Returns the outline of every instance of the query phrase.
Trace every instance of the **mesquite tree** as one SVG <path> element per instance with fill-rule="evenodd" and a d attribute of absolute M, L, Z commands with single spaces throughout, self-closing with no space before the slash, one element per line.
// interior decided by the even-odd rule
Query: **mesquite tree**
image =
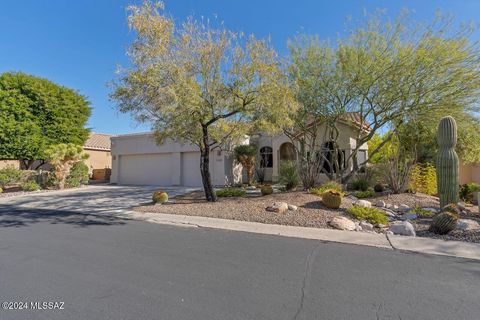
<path fill-rule="evenodd" d="M 221 24 L 217 27 L 213 27 L 210 22 L 198 21 L 191 17 L 179 25 L 175 25 L 175 19 L 163 13 L 163 3 L 146 1 L 141 6 L 129 6 L 129 26 L 136 32 L 136 37 L 128 52 L 131 59 L 131 67 L 120 71 L 119 79 L 113 84 L 114 90 L 112 96 L 121 112 L 129 112 L 139 121 L 152 123 L 159 144 L 166 138 L 192 143 L 198 147 L 201 155 L 200 168 L 205 193 L 207 201 L 216 201 L 209 170 L 209 158 L 211 150 L 242 137 L 254 129 L 258 129 L 275 132 L 280 126 L 289 124 L 288 110 L 294 110 L 295 103 L 290 92 L 289 85 L 277 59 L 277 55 L 266 40 L 259 40 L 252 36 L 245 39 L 242 34 L 229 31 Z"/>
<path fill-rule="evenodd" d="M 346 184 L 369 160 L 357 161 L 357 154 L 361 147 L 371 139 L 376 133 L 391 129 L 384 142 L 388 142 L 405 123 L 419 116 L 438 112 L 440 107 L 451 106 L 461 106 L 468 111 L 478 104 L 480 84 L 480 71 L 479 48 L 477 43 L 471 43 L 468 39 L 471 30 L 467 28 L 454 30 L 450 19 L 439 17 L 430 25 L 422 25 L 408 20 L 406 15 L 402 14 L 394 22 L 386 21 L 380 16 L 370 17 L 364 24 L 354 27 L 346 39 L 340 39 L 335 47 L 320 41 L 314 37 L 303 37 L 291 43 L 291 78 L 301 105 L 296 128 L 292 133 L 292 137 L 311 136 L 311 132 L 319 133 L 310 126 L 304 126 L 306 122 L 315 124 L 322 123 L 329 131 L 321 135 L 331 146 L 335 147 L 342 118 L 349 113 L 356 115 L 358 129 L 368 124 L 368 130 L 358 130 L 352 149 L 343 161 L 349 165 L 343 167 L 334 163 L 328 167 L 340 169 L 335 174 Z M 333 157 L 324 160 L 332 162 L 338 161 L 337 152 L 332 152 Z M 374 156 L 383 145 L 379 144 L 375 150 L 369 150 L 369 155 Z"/>

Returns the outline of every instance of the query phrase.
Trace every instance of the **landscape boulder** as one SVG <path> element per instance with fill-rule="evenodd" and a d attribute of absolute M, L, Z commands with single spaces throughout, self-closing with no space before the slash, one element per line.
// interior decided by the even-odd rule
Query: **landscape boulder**
<path fill-rule="evenodd" d="M 374 229 L 373 225 L 372 224 L 365 221 L 361 221 L 359 225 L 363 230 L 368 231 L 373 231 Z"/>
<path fill-rule="evenodd" d="M 457 229 L 465 231 L 469 231 L 480 230 L 480 225 L 477 221 L 470 219 L 459 219 L 457 222 Z"/>
<path fill-rule="evenodd" d="M 404 204 L 400 204 L 398 208 L 398 211 L 406 212 L 410 210 L 410 207 L 408 205 Z"/>
<path fill-rule="evenodd" d="M 337 229 L 343 230 L 347 230 L 352 231 L 356 229 L 356 227 L 355 223 L 351 220 L 345 217 L 339 216 L 340 217 L 335 217 L 329 222 L 330 226 L 331 226 Z"/>
<path fill-rule="evenodd" d="M 299 208 L 295 205 L 289 204 L 288 204 L 288 210 L 295 211 Z"/>
<path fill-rule="evenodd" d="M 372 205 L 370 201 L 364 200 L 358 200 L 353 203 L 353 204 L 360 207 L 370 208 Z"/>
<path fill-rule="evenodd" d="M 416 214 L 412 212 L 407 212 L 409 213 L 405 213 L 401 218 L 401 220 L 405 220 L 403 221 L 409 220 L 413 220 L 418 218 L 417 214 Z"/>
<path fill-rule="evenodd" d="M 271 212 L 282 213 L 288 210 L 288 204 L 285 202 L 274 202 L 271 206 L 267 207 L 266 210 Z"/>
<path fill-rule="evenodd" d="M 382 208 L 386 207 L 386 205 L 385 201 L 381 200 L 380 200 L 376 202 L 375 206 Z"/>
<path fill-rule="evenodd" d="M 392 233 L 396 235 L 411 236 L 415 237 L 416 235 L 413 225 L 409 222 L 407 221 L 396 221 L 390 226 L 389 231 L 394 232 Z"/>

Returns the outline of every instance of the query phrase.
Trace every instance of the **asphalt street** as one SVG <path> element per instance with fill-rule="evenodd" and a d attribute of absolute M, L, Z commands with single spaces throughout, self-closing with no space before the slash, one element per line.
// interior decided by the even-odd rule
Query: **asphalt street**
<path fill-rule="evenodd" d="M 190 319 L 194 320 L 263 319 L 281 320 L 288 319 L 480 319 L 480 263 L 457 258 L 407 253 L 377 248 L 321 242 L 317 241 L 201 228 L 185 228 L 124 219 L 110 215 L 82 213 L 72 211 L 18 207 L 0 203 L 0 301 L 29 303 L 62 302 L 63 309 L 23 310 L 0 309 L 0 319 Z"/>

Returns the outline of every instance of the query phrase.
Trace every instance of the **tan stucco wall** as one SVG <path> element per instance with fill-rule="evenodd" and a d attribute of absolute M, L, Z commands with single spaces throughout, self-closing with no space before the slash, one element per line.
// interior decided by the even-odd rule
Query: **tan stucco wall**
<path fill-rule="evenodd" d="M 12 166 L 18 169 L 20 168 L 20 161 L 16 160 L 0 160 L 0 169 L 2 169 L 8 166 Z"/>
<path fill-rule="evenodd" d="M 112 160 L 111 153 L 110 151 L 96 150 L 88 149 L 84 149 L 85 153 L 86 153 L 90 156 L 89 157 L 85 162 L 88 166 L 91 172 L 94 169 L 100 169 L 111 168 L 112 166 Z"/>
<path fill-rule="evenodd" d="M 460 184 L 470 183 L 472 182 L 476 183 L 480 183 L 480 163 L 470 164 L 464 164 L 462 163 L 459 168 L 459 180 Z"/>
<path fill-rule="evenodd" d="M 273 136 L 267 135 L 261 135 L 252 141 L 252 143 L 256 144 L 258 152 L 263 146 L 270 146 L 273 150 L 273 164 L 272 168 L 267 168 L 265 171 L 265 179 L 275 181 L 278 179 L 279 165 L 279 159 L 280 155 L 279 152 L 281 144 L 288 142 L 292 142 L 290 138 L 283 134 Z M 355 138 L 357 131 L 352 126 L 342 123 L 338 123 L 339 135 L 337 142 L 340 149 L 346 149 L 346 158 L 350 155 L 350 150 L 356 148 L 356 142 Z M 323 125 L 318 128 L 318 138 L 317 144 L 321 145 L 325 142 L 322 138 L 325 132 L 325 126 Z M 319 182 L 327 181 L 328 179 L 325 174 L 319 174 Z M 366 143 L 360 147 L 360 150 L 368 150 L 368 145 Z M 260 154 L 258 153 L 256 158 L 260 159 Z"/>
<path fill-rule="evenodd" d="M 158 165 L 164 172 L 168 172 L 168 180 L 162 179 L 162 183 L 167 183 L 170 185 L 181 185 L 186 179 L 181 175 L 187 173 L 195 173 L 199 172 L 200 153 L 197 146 L 168 139 L 162 145 L 158 145 L 151 134 L 145 133 L 112 137 L 112 172 L 110 180 L 113 183 L 125 183 L 122 173 L 125 175 L 121 165 L 125 162 L 128 156 L 131 162 L 132 156 L 149 158 L 161 155 L 158 159 Z M 216 149 L 210 153 L 210 171 L 214 185 L 223 185 L 233 183 L 232 179 L 238 179 L 233 175 L 226 175 L 226 169 L 231 168 L 236 165 L 233 163 L 228 151 Z M 137 166 L 134 173 L 140 177 L 152 175 L 151 169 Z M 187 156 L 195 161 L 185 161 Z M 137 158 L 139 163 L 142 161 Z"/>

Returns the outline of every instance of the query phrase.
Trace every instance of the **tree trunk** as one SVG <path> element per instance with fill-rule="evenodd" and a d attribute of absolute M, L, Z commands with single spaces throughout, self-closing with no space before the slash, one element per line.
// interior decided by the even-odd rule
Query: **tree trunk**
<path fill-rule="evenodd" d="M 33 165 L 35 161 L 36 160 L 30 160 L 25 159 L 21 160 L 21 161 L 25 170 L 33 170 Z"/>
<path fill-rule="evenodd" d="M 211 177 L 209 169 L 209 160 L 210 150 L 208 130 L 208 126 L 202 126 L 203 136 L 203 142 L 201 148 L 201 155 L 200 168 L 204 190 L 205 196 L 207 201 L 212 202 L 216 202 L 217 198 L 216 194 L 212 185 Z"/>

